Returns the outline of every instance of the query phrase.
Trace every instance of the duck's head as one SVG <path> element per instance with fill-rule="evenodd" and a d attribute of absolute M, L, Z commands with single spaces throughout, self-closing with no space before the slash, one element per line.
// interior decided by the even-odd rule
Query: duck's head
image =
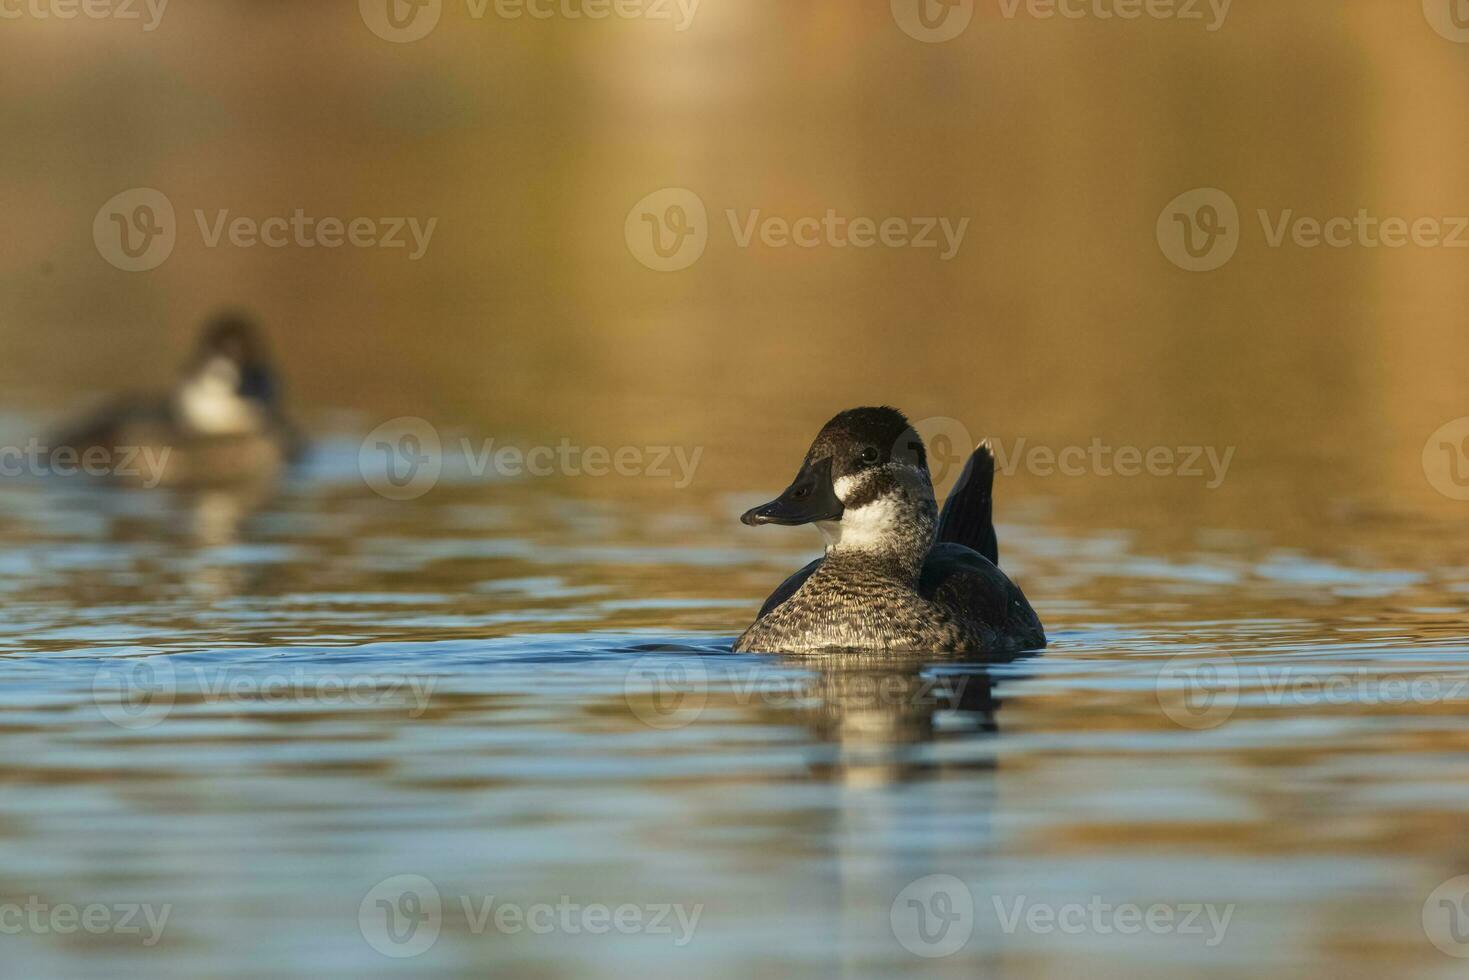
<path fill-rule="evenodd" d="M 936 517 L 935 499 L 922 440 L 900 411 L 886 407 L 867 407 L 842 412 L 827 423 L 814 440 L 793 483 L 777 499 L 746 512 L 741 519 L 746 525 L 775 524 L 791 525 L 816 524 L 826 540 L 828 552 L 851 550 L 897 551 L 926 553 L 932 541 Z"/>
<path fill-rule="evenodd" d="M 201 435 L 236 435 L 258 430 L 276 409 L 277 389 L 267 350 L 261 334 L 253 322 L 240 315 L 231 313 L 217 317 L 206 326 L 193 356 L 186 366 L 176 400 L 181 424 Z"/>

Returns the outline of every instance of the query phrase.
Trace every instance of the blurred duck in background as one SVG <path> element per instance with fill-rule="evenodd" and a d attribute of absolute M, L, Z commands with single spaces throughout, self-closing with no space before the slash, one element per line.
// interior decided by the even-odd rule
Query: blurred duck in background
<path fill-rule="evenodd" d="M 280 386 L 263 339 L 254 322 L 232 312 L 208 323 L 174 390 L 165 394 L 120 396 L 56 436 L 51 445 L 76 450 L 84 472 L 105 474 L 125 484 L 189 489 L 271 482 L 299 457 L 304 445 L 296 429 L 284 417 L 280 402 Z"/>

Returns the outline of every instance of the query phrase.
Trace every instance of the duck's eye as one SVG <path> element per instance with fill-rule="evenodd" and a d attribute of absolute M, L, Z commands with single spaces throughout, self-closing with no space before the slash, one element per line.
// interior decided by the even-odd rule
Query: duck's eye
<path fill-rule="evenodd" d="M 796 490 L 793 495 L 793 499 L 804 499 L 810 492 L 808 488 L 803 487 Z"/>
<path fill-rule="evenodd" d="M 860 459 L 863 463 L 872 464 L 878 462 L 880 453 L 876 447 L 868 446 L 861 450 Z"/>

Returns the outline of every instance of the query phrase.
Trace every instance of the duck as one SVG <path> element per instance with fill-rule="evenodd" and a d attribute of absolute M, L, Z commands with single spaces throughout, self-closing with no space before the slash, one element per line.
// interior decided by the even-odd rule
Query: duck
<path fill-rule="evenodd" d="M 940 514 L 921 437 L 897 408 L 858 407 L 837 414 L 817 433 L 793 482 L 778 498 L 743 513 L 745 526 L 814 524 L 824 538 L 825 554 L 787 578 L 767 599 L 754 621 L 732 646 L 739 653 L 801 654 L 828 651 L 954 654 L 1015 654 L 1044 648 L 1047 642 L 1042 623 L 1019 587 L 998 566 L 998 545 L 992 519 L 995 460 L 988 443 L 976 448 Z"/>
<path fill-rule="evenodd" d="M 117 397 L 59 432 L 51 441 L 54 447 L 72 449 L 81 460 L 101 460 L 108 476 L 121 483 L 182 488 L 229 485 L 275 478 L 300 456 L 305 444 L 283 411 L 279 378 L 260 328 L 252 318 L 230 311 L 208 320 L 174 387 L 169 392 Z"/>

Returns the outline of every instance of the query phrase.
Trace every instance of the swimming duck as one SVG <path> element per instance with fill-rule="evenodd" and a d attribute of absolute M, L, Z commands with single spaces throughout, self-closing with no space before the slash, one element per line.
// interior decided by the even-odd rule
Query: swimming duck
<path fill-rule="evenodd" d="M 997 543 L 992 521 L 993 455 L 986 444 L 975 451 L 939 516 L 922 440 L 899 411 L 883 406 L 843 411 L 821 429 L 792 485 L 776 499 L 742 515 L 743 524 L 816 525 L 826 541 L 825 555 L 792 575 L 766 601 L 757 618 L 735 643 L 736 652 L 801 653 L 828 650 L 902 651 L 948 653 L 1009 653 L 1045 647 L 1043 625 L 1019 588 L 998 567 Z"/>
<path fill-rule="evenodd" d="M 272 477 L 300 453 L 301 440 L 281 411 L 278 383 L 262 336 L 253 322 L 237 314 L 226 314 L 208 323 L 174 390 L 164 395 L 148 396 L 129 395 L 114 400 L 59 435 L 52 444 L 76 450 L 79 455 L 102 450 L 111 467 L 109 474 L 125 482 L 181 487 L 229 484 Z"/>

